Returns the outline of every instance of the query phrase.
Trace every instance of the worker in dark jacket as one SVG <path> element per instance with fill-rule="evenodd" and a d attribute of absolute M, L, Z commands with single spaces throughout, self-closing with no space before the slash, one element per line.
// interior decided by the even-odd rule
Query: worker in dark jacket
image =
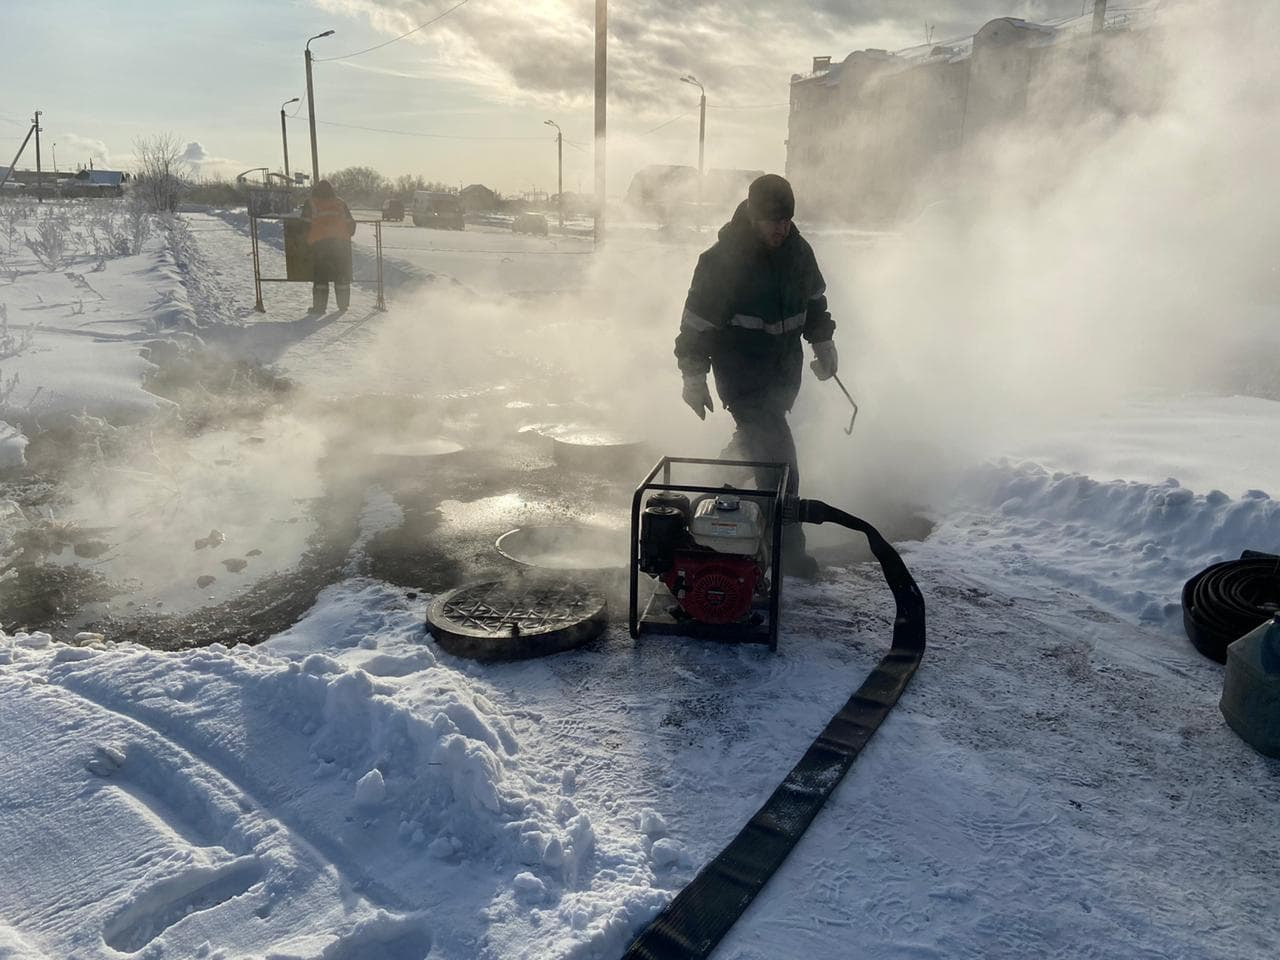
<path fill-rule="evenodd" d="M 309 222 L 308 241 L 311 251 L 313 267 L 313 302 L 309 315 L 319 315 L 325 312 L 328 300 L 328 285 L 332 281 L 339 313 L 349 308 L 352 274 L 351 238 L 357 226 L 346 203 L 337 196 L 331 184 L 326 180 L 321 180 L 313 187 L 310 198 L 303 207 L 302 218 Z"/>
<path fill-rule="evenodd" d="M 698 258 L 674 349 L 683 379 L 683 400 L 703 419 L 714 407 L 707 380 L 708 371 L 714 373 L 717 393 L 736 423 L 734 436 L 722 455 L 726 458 L 789 463 L 791 470 L 787 494 L 797 494 L 799 478 L 794 440 L 786 418 L 799 392 L 803 362 L 802 336 L 812 345 L 815 356 L 810 366 L 820 381 L 837 374 L 837 351 L 832 339 L 835 325 L 827 309 L 824 281 L 812 249 L 793 224 L 794 196 L 789 182 L 773 173 L 756 179 L 729 222 L 720 229 L 717 242 Z M 803 530 L 797 525 L 785 530 L 782 568 L 789 573 L 813 576 L 818 564 L 805 553 Z M 757 481 L 761 487 L 777 482 L 762 472 Z"/>

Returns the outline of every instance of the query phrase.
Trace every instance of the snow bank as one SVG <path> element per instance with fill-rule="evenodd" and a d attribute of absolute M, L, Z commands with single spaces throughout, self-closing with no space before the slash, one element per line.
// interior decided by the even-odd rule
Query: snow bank
<path fill-rule="evenodd" d="M 619 883 L 617 865 L 596 856 L 596 829 L 588 815 L 578 810 L 563 770 L 547 770 L 541 761 L 522 764 L 518 721 L 485 694 L 485 683 L 439 660 L 424 632 L 420 606 L 380 582 L 351 581 L 327 591 L 310 615 L 277 640 L 257 647 L 219 645 L 174 654 L 100 640 L 84 647 L 56 643 L 47 633 L 0 634 L 0 686 L 15 683 L 50 700 L 52 715 L 93 732 L 95 747 L 81 758 L 82 778 L 129 786 L 135 796 L 148 797 L 148 822 L 162 839 L 129 838 L 122 848 L 174 846 L 162 859 L 149 858 L 113 882 L 120 887 L 101 907 L 104 941 L 114 949 L 132 952 L 163 940 L 171 955 L 191 955 L 196 933 L 263 893 L 305 906 L 304 879 L 334 869 L 391 927 L 341 934 L 343 945 L 408 939 L 424 951 L 434 939 L 505 936 L 483 956 L 515 956 L 535 913 L 565 914 L 557 956 L 613 928 L 630 929 L 638 912 L 652 911 L 654 896 L 645 876 Z M 339 949 L 323 936 L 300 939 L 285 922 L 249 934 L 254 949 L 277 944 L 281 956 L 318 956 L 322 949 Z M 467 919 L 449 919 L 447 936 L 414 919 L 428 905 L 457 903 Z M 38 711 L 25 721 L 14 742 L 39 737 L 51 719 Z M 204 842 L 185 846 L 174 838 L 199 834 Z M 596 890 L 601 864 L 615 867 Z M 471 917 L 477 906 L 490 903 L 486 917 Z M 316 919 L 313 931 L 340 928 Z"/>
<path fill-rule="evenodd" d="M 1101 482 L 1079 473 L 1051 472 L 1034 463 L 1001 460 L 970 473 L 954 505 L 928 542 L 915 549 L 916 554 L 946 554 L 975 547 L 1009 574 L 1040 576 L 1147 621 L 1180 616 L 1179 594 L 1186 579 L 1209 564 L 1237 557 L 1246 549 L 1280 553 L 1280 504 L 1264 491 L 1252 488 L 1236 499 L 1217 489 L 1198 495 L 1171 478 L 1157 484 L 1122 481 Z"/>

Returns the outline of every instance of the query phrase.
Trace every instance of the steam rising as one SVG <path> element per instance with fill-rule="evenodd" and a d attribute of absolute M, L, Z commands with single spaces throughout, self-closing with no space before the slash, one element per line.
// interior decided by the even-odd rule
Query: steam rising
<path fill-rule="evenodd" d="M 800 220 L 826 277 L 844 378 L 862 408 L 853 438 L 843 436 L 850 408 L 835 386 L 806 377 L 792 420 L 800 449 L 803 495 L 819 497 L 877 522 L 917 510 L 942 509 L 961 469 L 1069 420 L 1106 411 L 1127 396 L 1280 389 L 1280 379 L 1257 358 L 1277 355 L 1280 225 L 1271 184 L 1280 141 L 1275 122 L 1280 75 L 1270 46 L 1280 33 L 1280 8 L 1259 2 L 1222 7 L 1194 2 L 1165 6 L 1159 40 L 1171 70 L 1160 110 L 1145 115 L 1088 117 L 1071 130 L 1013 129 L 970 150 L 921 194 L 922 211 L 910 221 L 880 233 L 808 224 L 800 195 Z M 716 456 L 730 437 L 731 419 L 719 408 L 704 425 L 683 406 L 672 344 L 696 255 L 714 239 L 711 230 L 657 243 L 652 230 L 619 228 L 601 249 L 588 256 L 589 241 L 562 240 L 542 258 L 494 264 L 491 276 L 473 284 L 432 283 L 392 295 L 392 313 L 370 320 L 367 335 L 303 362 L 324 380 L 282 422 L 293 453 L 254 473 L 264 511 L 311 490 L 320 458 L 342 455 L 353 434 L 336 430 L 333 410 L 314 395 L 414 394 L 429 398 L 420 416 L 367 422 L 367 431 L 392 444 L 437 434 L 501 454 L 523 417 L 582 422 L 633 433 L 670 455 Z M 227 495 L 218 471 L 184 471 L 182 495 L 189 503 Z M 502 294 L 504 269 L 545 280 L 542 296 Z M 464 394 L 484 398 L 466 418 L 448 420 L 437 398 Z M 138 502 L 117 496 L 109 523 L 137 523 Z M 219 522 L 199 510 L 194 534 Z"/>

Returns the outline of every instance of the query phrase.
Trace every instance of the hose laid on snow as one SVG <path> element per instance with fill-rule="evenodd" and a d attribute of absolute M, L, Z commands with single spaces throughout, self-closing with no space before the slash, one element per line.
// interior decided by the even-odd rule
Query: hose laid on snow
<path fill-rule="evenodd" d="M 786 858 L 901 695 L 919 665 L 925 649 L 925 609 L 922 595 L 898 553 L 869 523 L 814 499 L 796 502 L 796 520 L 812 523 L 832 522 L 864 533 L 894 596 L 897 608 L 891 649 L 820 734 L 769 799 L 724 850 L 695 877 L 631 944 L 623 960 L 705 960 Z"/>
<path fill-rule="evenodd" d="M 1204 655 L 1220 663 L 1226 663 L 1228 645 L 1272 617 L 1280 608 L 1280 556 L 1246 550 L 1239 559 L 1212 564 L 1187 581 L 1182 592 L 1184 626 L 1191 643 Z"/>

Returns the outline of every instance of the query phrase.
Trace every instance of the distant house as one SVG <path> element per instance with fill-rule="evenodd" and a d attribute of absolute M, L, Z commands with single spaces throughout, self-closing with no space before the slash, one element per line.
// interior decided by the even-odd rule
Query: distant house
<path fill-rule="evenodd" d="M 122 195 L 124 182 L 128 180 L 128 174 L 120 171 L 82 169 L 71 178 L 63 183 L 63 195 L 73 197 L 117 197 Z"/>
<path fill-rule="evenodd" d="M 489 188 L 479 184 L 472 184 L 460 190 L 458 196 L 465 213 L 482 212 L 489 212 L 498 208 L 498 199 L 496 193 Z"/>

